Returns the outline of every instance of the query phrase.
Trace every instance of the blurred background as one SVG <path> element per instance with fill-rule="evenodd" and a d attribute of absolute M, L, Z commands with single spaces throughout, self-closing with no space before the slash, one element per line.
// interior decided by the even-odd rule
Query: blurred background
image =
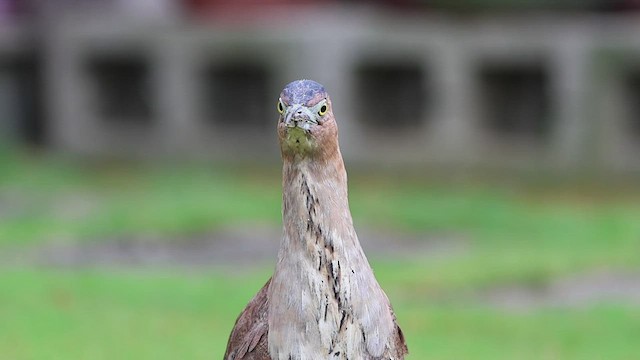
<path fill-rule="evenodd" d="M 237 315 L 272 273 L 280 236 L 280 161 L 275 130 L 277 98 L 283 86 L 294 79 L 309 78 L 324 84 L 332 97 L 350 182 L 350 201 L 359 238 L 395 308 L 414 359 L 634 359 L 640 351 L 640 57 L 640 0 L 380 0 L 376 1 L 74 0 L 0 0 L 0 359 L 220 359 Z"/>

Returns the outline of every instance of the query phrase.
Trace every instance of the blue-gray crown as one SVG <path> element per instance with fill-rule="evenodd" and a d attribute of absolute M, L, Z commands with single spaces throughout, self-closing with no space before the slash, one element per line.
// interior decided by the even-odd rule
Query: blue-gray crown
<path fill-rule="evenodd" d="M 320 94 L 322 94 L 322 97 L 326 97 L 327 93 L 322 85 L 312 80 L 296 80 L 286 85 L 282 92 L 283 100 L 290 104 L 305 104 Z"/>

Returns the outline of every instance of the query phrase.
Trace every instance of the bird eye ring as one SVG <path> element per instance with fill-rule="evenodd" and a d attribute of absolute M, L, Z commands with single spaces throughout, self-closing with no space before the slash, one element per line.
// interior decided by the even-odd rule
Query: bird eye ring
<path fill-rule="evenodd" d="M 277 105 L 277 109 L 280 114 L 283 114 L 284 112 L 284 106 L 281 100 L 279 100 Z"/>
<path fill-rule="evenodd" d="M 325 115 L 328 109 L 327 105 L 325 104 L 323 105 L 322 105 L 318 112 L 318 113 L 320 116 Z"/>

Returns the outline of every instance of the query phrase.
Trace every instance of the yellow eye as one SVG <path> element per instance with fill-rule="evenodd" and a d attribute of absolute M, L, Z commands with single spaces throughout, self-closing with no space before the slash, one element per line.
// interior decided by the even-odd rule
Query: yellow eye
<path fill-rule="evenodd" d="M 277 105 L 277 109 L 280 114 L 283 114 L 284 112 L 284 106 L 282 102 L 282 101 L 279 100 Z"/>
<path fill-rule="evenodd" d="M 319 110 L 318 113 L 321 116 L 327 113 L 328 108 L 326 104 L 323 104 Z"/>

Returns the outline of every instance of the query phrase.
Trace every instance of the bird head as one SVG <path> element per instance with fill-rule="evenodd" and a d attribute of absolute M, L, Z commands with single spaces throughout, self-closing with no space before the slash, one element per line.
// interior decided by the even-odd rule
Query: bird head
<path fill-rule="evenodd" d="M 328 151 L 332 151 L 334 147 L 337 148 L 337 126 L 333 115 L 330 98 L 322 85 L 312 80 L 297 80 L 286 85 L 280 95 L 277 105 L 277 109 L 280 115 L 278 122 L 278 133 L 283 156 L 289 156 L 298 157 L 326 155 Z"/>

